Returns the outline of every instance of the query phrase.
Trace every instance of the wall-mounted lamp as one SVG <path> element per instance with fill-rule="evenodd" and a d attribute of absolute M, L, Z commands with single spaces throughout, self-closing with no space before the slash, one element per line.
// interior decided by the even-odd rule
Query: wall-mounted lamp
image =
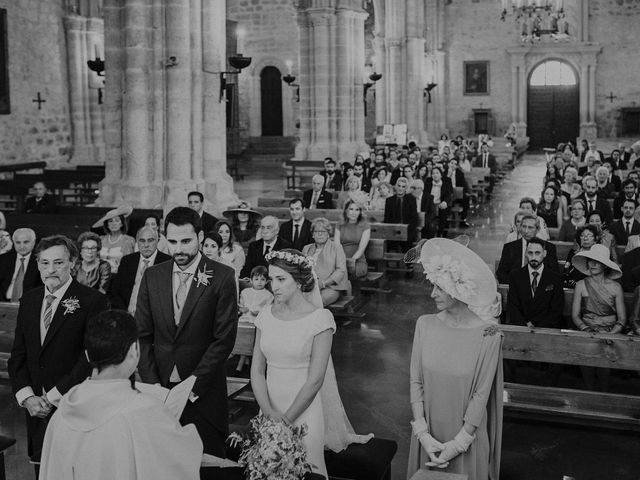
<path fill-rule="evenodd" d="M 104 77 L 104 73 L 105 67 L 104 61 L 98 56 L 93 60 L 87 60 L 87 64 L 90 70 L 94 72 L 100 77 Z M 98 88 L 98 104 L 103 104 L 103 93 L 102 88 Z M 104 79 L 103 84 L 104 86 Z"/>
<path fill-rule="evenodd" d="M 376 82 L 382 78 L 382 74 L 378 73 L 374 71 L 374 72 L 368 76 L 369 81 L 365 82 L 363 85 L 364 90 L 363 91 L 364 111 L 364 115 L 367 116 L 367 94 L 369 89 L 374 86 Z"/>
<path fill-rule="evenodd" d="M 299 91 L 300 93 L 300 85 L 295 83 L 296 77 L 292 75 L 292 71 L 293 61 L 287 59 L 286 64 L 288 69 L 288 73 L 281 78 L 288 86 L 296 88 L 295 95 L 296 93 L 296 102 L 299 102 L 300 98 Z"/>
<path fill-rule="evenodd" d="M 241 53 L 237 53 L 235 56 L 228 57 L 228 61 L 231 66 L 237 70 L 233 71 L 226 71 L 220 72 L 220 92 L 219 101 L 222 102 L 225 94 L 226 88 L 226 75 L 238 75 L 243 69 L 247 67 L 251 64 L 252 58 L 250 57 L 244 57 Z"/>
<path fill-rule="evenodd" d="M 437 84 L 433 82 L 429 82 L 423 91 L 423 96 L 428 99 L 426 103 L 431 103 L 431 90 L 433 90 L 437 85 Z"/>

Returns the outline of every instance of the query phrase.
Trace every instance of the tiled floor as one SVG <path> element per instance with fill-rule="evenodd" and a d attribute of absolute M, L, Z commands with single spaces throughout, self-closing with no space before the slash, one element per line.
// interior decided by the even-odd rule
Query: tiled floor
<path fill-rule="evenodd" d="M 364 309 L 366 316 L 363 320 L 340 328 L 334 338 L 333 358 L 345 407 L 356 430 L 362 433 L 374 432 L 377 436 L 396 440 L 400 446 L 392 465 L 392 480 L 404 480 L 408 453 L 410 411 L 408 393 L 409 360 L 415 321 L 419 315 L 435 311 L 428 296 L 426 283 L 420 278 L 399 276 L 389 282 L 392 293 L 371 296 Z M 640 476 L 640 438 L 619 432 L 544 424 L 506 421 L 503 430 L 503 479 L 532 480 L 563 479 L 563 474 L 579 480 L 637 480 Z M 502 243 L 521 196 L 539 197 L 544 166 L 541 156 L 526 156 L 497 189 L 491 203 L 480 208 L 472 219 L 473 227 L 465 231 L 471 238 L 471 245 L 491 266 L 499 255 Z M 0 385 L 0 433 L 18 437 L 18 446 L 11 449 L 7 457 L 7 479 L 33 479 L 32 469 L 26 462 L 24 422 L 20 409 L 15 406 L 8 387 Z M 283 182 L 271 171 L 255 174 L 236 184 L 236 191 L 255 205 L 258 196 L 283 197 Z"/>

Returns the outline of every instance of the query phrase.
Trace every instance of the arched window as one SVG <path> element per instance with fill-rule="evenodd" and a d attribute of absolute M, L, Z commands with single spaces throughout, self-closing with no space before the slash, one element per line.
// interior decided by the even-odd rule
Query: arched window
<path fill-rule="evenodd" d="M 568 64 L 556 60 L 552 60 L 543 63 L 537 66 L 532 73 L 530 77 L 530 85 L 535 86 L 568 85 L 577 85 L 577 80 L 574 72 Z"/>

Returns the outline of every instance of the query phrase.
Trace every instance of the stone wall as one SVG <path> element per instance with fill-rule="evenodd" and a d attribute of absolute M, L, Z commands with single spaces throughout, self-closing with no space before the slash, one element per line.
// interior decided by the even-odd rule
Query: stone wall
<path fill-rule="evenodd" d="M 0 8 L 7 9 L 8 53 L 11 113 L 0 116 L 0 164 L 6 164 L 30 161 L 46 161 L 49 167 L 58 167 L 68 163 L 71 153 L 70 126 L 65 41 L 63 22 L 63 0 L 0 0 Z M 32 100 L 36 98 L 38 91 L 44 100 L 41 111 Z"/>

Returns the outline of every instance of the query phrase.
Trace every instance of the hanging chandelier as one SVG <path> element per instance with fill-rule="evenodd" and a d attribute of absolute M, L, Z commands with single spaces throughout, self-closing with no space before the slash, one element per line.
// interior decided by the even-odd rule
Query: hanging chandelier
<path fill-rule="evenodd" d="M 556 41 L 562 40 L 566 40 L 570 37 L 569 33 L 569 29 L 564 10 L 564 0 L 502 0 L 502 5 L 501 20 L 505 21 L 510 10 L 519 26 L 522 42 L 527 42 L 534 43 L 540 41 L 544 36 L 548 36 Z"/>

